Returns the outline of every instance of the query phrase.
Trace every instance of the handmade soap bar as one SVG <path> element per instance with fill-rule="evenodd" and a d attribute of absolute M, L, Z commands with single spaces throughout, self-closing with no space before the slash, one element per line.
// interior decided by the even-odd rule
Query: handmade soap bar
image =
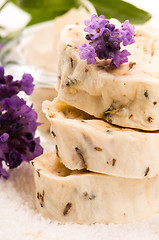
<path fill-rule="evenodd" d="M 118 68 L 110 65 L 110 61 L 97 60 L 96 64 L 87 65 L 86 60 L 81 60 L 79 57 L 79 51 L 76 46 L 86 41 L 84 37 L 87 34 L 83 31 L 84 27 L 83 25 L 70 25 L 65 28 L 61 34 L 61 38 L 59 60 L 59 90 L 58 95 L 61 100 L 96 117 L 105 119 L 108 122 L 121 126 L 135 128 L 145 130 L 155 130 L 159 129 L 159 69 L 158 65 L 159 61 L 159 41 L 157 37 L 153 36 L 143 27 L 142 28 L 136 27 L 135 39 L 135 43 L 129 46 L 125 47 L 131 54 L 129 57 L 129 62 L 122 65 Z"/>
<path fill-rule="evenodd" d="M 85 168 L 91 171 L 128 178 L 136 178 L 153 177 L 159 174 L 159 164 L 158 159 L 159 153 L 159 149 L 158 145 L 159 141 L 159 132 L 146 132 L 134 130 L 126 128 L 120 128 L 109 124 L 102 120 L 91 118 L 93 117 L 56 99 L 52 102 L 46 101 L 43 104 L 43 110 L 50 122 L 51 126 L 51 131 L 56 147 L 57 153 L 65 166 L 72 170 L 76 169 L 80 170 Z"/>
<path fill-rule="evenodd" d="M 89 172 L 85 170 L 75 171 L 68 170 L 53 153 L 45 155 L 42 155 L 33 161 L 32 162 L 35 170 L 34 173 L 36 189 L 36 204 L 39 211 L 44 217 L 48 217 L 59 222 L 70 222 L 82 224 L 100 223 L 127 223 L 135 221 L 139 221 L 158 212 L 159 210 L 159 177 L 155 177 L 151 179 L 126 179 L 118 177 L 114 177 L 96 173 Z"/>

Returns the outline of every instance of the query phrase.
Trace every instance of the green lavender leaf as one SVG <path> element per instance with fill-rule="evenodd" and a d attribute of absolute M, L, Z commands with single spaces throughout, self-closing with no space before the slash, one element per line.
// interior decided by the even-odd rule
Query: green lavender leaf
<path fill-rule="evenodd" d="M 132 24 L 142 24 L 149 20 L 151 18 L 151 14 L 145 11 L 140 9 L 129 3 L 125 2 L 121 0 L 90 0 L 96 9 L 98 14 L 100 15 L 101 14 L 105 15 L 106 18 L 115 18 L 119 20 L 121 22 L 125 21 L 128 18 L 131 23 Z"/>
<path fill-rule="evenodd" d="M 40 8 L 46 10 L 46 8 L 54 8 L 56 10 L 64 10 L 64 9 L 69 7 L 70 8 L 73 6 L 71 5 L 75 5 L 76 0 L 13 0 L 16 4 L 23 8 Z"/>

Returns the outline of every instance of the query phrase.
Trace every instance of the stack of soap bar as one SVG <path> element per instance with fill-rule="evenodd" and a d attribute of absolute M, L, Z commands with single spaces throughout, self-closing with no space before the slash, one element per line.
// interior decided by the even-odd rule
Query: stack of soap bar
<path fill-rule="evenodd" d="M 127 48 L 131 54 L 129 63 L 123 64 L 117 69 L 109 65 L 108 61 L 97 60 L 96 65 L 87 65 L 86 61 L 80 60 L 77 45 L 85 41 L 84 37 L 83 26 L 77 24 L 68 26 L 62 31 L 61 38 L 59 61 L 59 73 L 58 96 L 53 102 L 45 101 L 43 105 L 43 110 L 51 125 L 51 133 L 54 140 L 56 154 L 44 155 L 35 160 L 33 164 L 35 168 L 35 179 L 37 195 L 37 206 L 43 215 L 57 221 L 83 223 L 93 223 L 97 222 L 108 223 L 126 223 L 140 220 L 159 212 L 159 163 L 158 159 L 159 127 L 159 74 L 158 70 L 159 56 L 159 40 L 145 30 L 137 28 L 135 36 L 135 43 Z"/>

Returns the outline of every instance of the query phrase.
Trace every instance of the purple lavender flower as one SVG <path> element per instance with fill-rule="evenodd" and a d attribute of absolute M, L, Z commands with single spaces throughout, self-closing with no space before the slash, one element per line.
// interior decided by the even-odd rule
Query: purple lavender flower
<path fill-rule="evenodd" d="M 8 140 L 9 136 L 7 133 L 5 133 L 1 135 L 0 138 L 1 143 L 4 143 Z"/>
<path fill-rule="evenodd" d="M 102 60 L 103 59 L 107 60 L 108 59 L 112 59 L 112 60 L 111 64 L 117 66 L 115 67 L 119 67 L 122 63 L 128 62 L 128 56 L 131 54 L 126 50 L 121 51 L 121 44 L 123 44 L 123 46 L 134 43 L 134 26 L 130 26 L 129 24 L 129 20 L 127 20 L 121 25 L 121 29 L 117 29 L 114 24 L 112 24 L 102 15 L 98 17 L 96 14 L 92 15 L 91 20 L 87 20 L 84 22 L 86 26 L 87 27 L 83 30 L 90 33 L 86 35 L 86 39 L 89 41 L 89 45 L 83 44 L 79 46 L 78 46 L 80 58 L 83 60 L 87 60 L 87 64 L 95 64 L 96 62 L 95 57 L 97 57 Z"/>
<path fill-rule="evenodd" d="M 8 178 L 8 172 L 3 168 L 3 164 L 5 164 L 11 169 L 16 167 L 20 165 L 24 161 L 28 162 L 43 153 L 43 149 L 40 145 L 40 139 L 35 136 L 35 132 L 39 123 L 37 123 L 37 113 L 33 110 L 33 106 L 27 106 L 25 101 L 16 95 L 20 91 L 24 91 L 28 94 L 32 93 L 33 87 L 32 83 L 33 79 L 30 74 L 24 74 L 21 81 L 13 81 L 13 76 L 4 76 L 4 68 L 0 66 L 0 177 Z M 6 94 L 5 96 L 2 90 L 2 88 Z"/>
<path fill-rule="evenodd" d="M 33 91 L 34 87 L 33 82 L 33 77 L 29 74 L 25 74 L 23 75 L 21 80 L 13 80 L 13 76 L 9 75 L 4 76 L 4 69 L 1 65 L 0 68 L 0 100 L 7 97 L 10 97 L 20 92 L 20 91 L 24 91 L 27 95 L 30 95 Z"/>
<path fill-rule="evenodd" d="M 86 26 L 86 29 L 85 27 L 84 31 L 90 33 L 86 35 L 86 38 L 92 39 L 93 40 L 101 36 L 102 35 L 105 28 L 105 26 L 107 22 L 107 20 L 106 20 L 104 15 L 100 15 L 99 17 L 95 14 L 94 14 L 91 16 L 91 20 L 85 20 L 84 22 Z"/>
<path fill-rule="evenodd" d="M 96 63 L 96 59 L 95 58 L 97 55 L 95 52 L 94 46 L 93 48 L 91 45 L 84 44 L 84 43 L 76 47 L 79 49 L 79 54 L 81 59 L 83 60 L 87 60 L 87 64 L 94 64 Z"/>
<path fill-rule="evenodd" d="M 98 55 L 98 58 L 101 59 L 107 59 L 108 58 L 107 55 L 107 51 L 105 42 L 101 41 L 103 40 L 99 40 L 94 42 L 93 42 L 91 46 L 93 49 L 94 47 L 94 53 L 95 51 Z"/>
<path fill-rule="evenodd" d="M 33 76 L 32 78 L 31 74 L 23 74 L 22 78 L 20 82 L 21 87 L 20 85 L 20 91 L 24 91 L 27 95 L 31 95 L 31 92 L 32 94 L 34 88 L 33 81 Z"/>
<path fill-rule="evenodd" d="M 131 25 L 129 25 L 129 20 L 126 20 L 125 22 L 121 24 L 121 31 L 123 43 L 124 47 L 125 46 L 129 45 L 135 42 L 134 39 L 134 37 L 135 27 Z"/>
<path fill-rule="evenodd" d="M 132 55 L 126 50 L 122 50 L 124 51 L 117 51 L 115 55 L 114 56 L 113 61 L 112 59 L 112 64 L 116 66 L 117 67 L 121 66 L 119 65 L 126 62 L 128 62 L 128 56 Z"/>

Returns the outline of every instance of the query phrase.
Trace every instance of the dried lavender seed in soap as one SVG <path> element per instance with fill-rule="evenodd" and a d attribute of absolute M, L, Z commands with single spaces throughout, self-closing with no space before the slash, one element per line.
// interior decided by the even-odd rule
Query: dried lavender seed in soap
<path fill-rule="evenodd" d="M 63 214 L 64 216 L 68 214 L 72 206 L 72 203 L 70 202 L 68 203 L 67 203 L 63 211 Z"/>
<path fill-rule="evenodd" d="M 144 176 L 147 176 L 149 172 L 149 168 L 148 166 L 145 172 Z"/>

